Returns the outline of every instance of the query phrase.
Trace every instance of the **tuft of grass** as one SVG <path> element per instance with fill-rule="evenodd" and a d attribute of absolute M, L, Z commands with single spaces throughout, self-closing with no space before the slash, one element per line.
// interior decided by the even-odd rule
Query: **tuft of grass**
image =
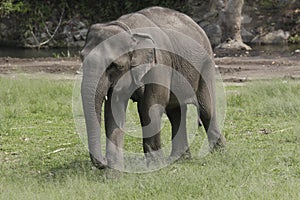
<path fill-rule="evenodd" d="M 226 86 L 227 96 L 227 111 L 223 132 L 226 136 L 228 143 L 225 152 L 216 152 L 203 157 L 199 157 L 200 148 L 206 137 L 202 129 L 195 134 L 195 138 L 191 148 L 193 159 L 184 161 L 179 161 L 160 170 L 151 173 L 141 174 L 122 173 L 117 178 L 108 178 L 107 171 L 94 169 L 90 163 L 87 151 L 76 133 L 72 112 L 72 97 L 73 81 L 52 81 L 44 79 L 31 79 L 20 76 L 14 78 L 0 78 L 0 199 L 284 199 L 299 199 L 300 175 L 300 123 L 300 88 L 299 81 L 281 80 L 248 83 L 241 87 Z M 126 137 L 126 149 L 141 152 L 141 141 L 133 137 Z M 127 119 L 133 124 L 138 122 L 134 103 L 130 104 Z M 169 124 L 166 124 L 163 131 L 163 142 L 168 143 L 170 138 Z M 129 131 L 135 131 L 134 126 L 129 126 Z M 137 131 L 131 134 L 138 135 L 142 133 Z"/>

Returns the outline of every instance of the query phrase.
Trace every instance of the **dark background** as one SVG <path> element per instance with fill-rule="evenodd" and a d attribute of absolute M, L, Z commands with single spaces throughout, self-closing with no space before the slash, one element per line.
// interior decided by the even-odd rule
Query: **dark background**
<path fill-rule="evenodd" d="M 110 21 L 116 19 L 121 15 L 139 10 L 151 6 L 161 6 L 171 8 L 180 11 L 189 15 L 207 32 L 209 25 L 218 23 L 218 16 L 212 3 L 214 0 L 115 0 L 55 0 L 51 1 L 35 0 L 23 0 L 19 1 L 7 0 L 2 0 L 0 4 L 0 45 L 10 46 L 33 47 L 35 43 L 46 41 L 54 32 L 59 23 L 58 29 L 53 38 L 45 47 L 82 47 L 84 43 L 85 35 L 89 26 L 94 23 Z M 252 34 L 249 40 L 243 36 L 244 43 L 250 44 L 254 36 L 263 35 L 280 29 L 289 33 L 288 43 L 299 43 L 300 21 L 300 1 L 294 0 L 245 0 L 243 10 L 244 22 L 242 22 L 242 36 L 246 32 Z M 60 18 L 62 19 L 59 25 Z"/>

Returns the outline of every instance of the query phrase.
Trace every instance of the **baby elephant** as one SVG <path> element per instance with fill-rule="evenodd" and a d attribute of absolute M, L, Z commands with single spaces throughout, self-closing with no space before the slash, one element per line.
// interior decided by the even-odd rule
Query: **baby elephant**
<path fill-rule="evenodd" d="M 148 162 L 160 160 L 162 156 L 160 134 L 162 114 L 166 113 L 172 125 L 172 146 L 171 157 L 176 159 L 183 156 L 190 156 L 186 130 L 186 118 L 187 104 L 193 104 L 197 106 L 199 117 L 206 131 L 211 150 L 225 146 L 226 141 L 219 129 L 216 118 L 215 93 L 215 69 L 213 59 L 213 55 L 209 41 L 203 30 L 189 17 L 184 14 L 170 9 L 158 7 L 151 7 L 137 12 L 125 15 L 112 22 L 92 25 L 88 33 L 86 43 L 81 53 L 83 64 L 83 78 L 81 88 L 82 99 L 88 137 L 88 145 L 92 163 L 99 168 L 111 167 L 117 169 L 122 169 L 123 163 L 124 130 L 126 110 L 129 99 L 137 102 L 138 111 L 143 132 L 143 149 Z M 106 158 L 102 156 L 100 138 L 101 114 L 104 102 L 104 116 L 106 135 Z"/>

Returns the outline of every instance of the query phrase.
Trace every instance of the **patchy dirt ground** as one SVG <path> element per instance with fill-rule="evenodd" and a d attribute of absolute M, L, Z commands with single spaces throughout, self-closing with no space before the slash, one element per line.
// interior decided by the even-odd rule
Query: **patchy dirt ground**
<path fill-rule="evenodd" d="M 261 79 L 281 78 L 300 79 L 300 55 L 294 55 L 296 56 L 288 57 L 267 58 L 259 57 L 230 57 L 216 58 L 215 60 L 217 67 L 218 67 L 224 81 L 229 82 L 233 81 L 234 82 L 242 82 L 250 80 Z"/>
<path fill-rule="evenodd" d="M 224 81 L 227 82 L 243 82 L 258 79 L 285 78 L 296 79 L 300 79 L 300 54 L 299 53 L 288 57 L 276 57 L 272 58 L 268 57 L 261 57 L 257 56 L 253 57 L 229 57 L 215 58 L 216 65 L 220 72 Z M 60 79 L 74 79 L 76 74 L 80 73 L 81 63 L 80 58 L 43 58 L 27 59 L 11 58 L 0 58 L 0 76 L 10 76 L 22 73 L 23 74 L 29 74 L 32 76 L 37 76 L 42 74 L 45 77 Z"/>
<path fill-rule="evenodd" d="M 32 73 L 43 72 L 51 74 L 60 74 L 58 73 L 75 74 L 77 70 L 78 71 L 81 65 L 81 62 L 79 58 L 58 58 L 60 59 L 54 58 L 27 58 L 23 59 L 19 58 L 12 58 L 8 57 L 6 58 L 0 58 L 0 74 L 6 74 L 6 75 L 18 73 Z"/>

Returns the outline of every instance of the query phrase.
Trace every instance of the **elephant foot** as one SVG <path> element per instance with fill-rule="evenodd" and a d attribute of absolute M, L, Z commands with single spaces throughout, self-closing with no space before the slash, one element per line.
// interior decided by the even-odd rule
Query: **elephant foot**
<path fill-rule="evenodd" d="M 99 160 L 95 158 L 92 154 L 90 154 L 90 158 L 93 165 L 95 167 L 99 169 L 103 169 L 107 168 L 107 162 L 105 158 L 102 158 L 102 160 Z"/>
<path fill-rule="evenodd" d="M 215 144 L 210 144 L 210 152 L 221 151 L 223 151 L 225 149 L 226 145 L 226 140 L 224 136 L 222 135 L 221 135 Z"/>
<path fill-rule="evenodd" d="M 110 161 L 112 160 L 108 161 L 108 166 L 107 164 L 108 168 L 114 169 L 119 171 L 123 171 L 124 169 L 124 163 L 122 159 L 122 161 L 118 160 L 120 161 Z"/>
<path fill-rule="evenodd" d="M 189 149 L 188 149 L 182 154 L 181 155 L 179 159 L 180 160 L 184 160 L 191 159 L 191 154 Z"/>
<path fill-rule="evenodd" d="M 147 167 L 150 168 L 156 168 L 160 166 L 163 166 L 164 164 L 164 156 L 162 151 L 160 150 L 156 150 L 158 151 L 152 151 L 145 154 L 147 163 Z"/>
<path fill-rule="evenodd" d="M 190 157 L 192 157 L 189 149 L 185 150 L 182 154 L 182 150 L 181 152 L 174 153 L 172 152 L 169 158 L 169 162 L 180 161 L 188 160 L 192 158 Z"/>
<path fill-rule="evenodd" d="M 104 171 L 104 175 L 106 179 L 111 180 L 118 179 L 122 177 L 123 173 L 120 171 L 116 169 L 108 168 L 107 167 Z"/>

